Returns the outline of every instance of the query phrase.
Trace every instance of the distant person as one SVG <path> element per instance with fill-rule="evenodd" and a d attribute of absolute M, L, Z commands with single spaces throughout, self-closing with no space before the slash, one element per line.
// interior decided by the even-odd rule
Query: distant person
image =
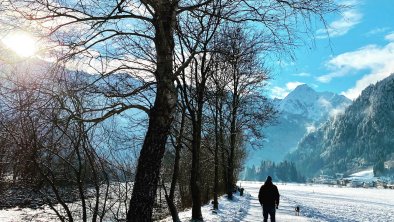
<path fill-rule="evenodd" d="M 263 208 L 263 212 L 264 222 L 267 222 L 268 218 L 268 215 L 270 215 L 271 222 L 275 222 L 275 217 L 276 209 L 278 209 L 279 203 L 279 197 L 280 197 L 277 186 L 276 186 L 272 183 L 272 179 L 271 176 L 268 176 L 265 182 L 261 187 L 259 193 L 259 201 Z"/>

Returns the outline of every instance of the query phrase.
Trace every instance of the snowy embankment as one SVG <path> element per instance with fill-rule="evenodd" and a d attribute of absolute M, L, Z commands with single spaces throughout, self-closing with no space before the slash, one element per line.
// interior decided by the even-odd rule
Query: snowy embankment
<path fill-rule="evenodd" d="M 219 209 L 216 214 L 212 212 L 212 204 L 206 205 L 202 207 L 202 213 L 204 218 L 204 222 L 256 222 L 263 221 L 262 208 L 259 203 L 258 198 L 258 194 L 260 186 L 264 183 L 261 182 L 242 182 L 237 184 L 245 188 L 245 194 L 242 198 L 236 193 L 234 200 L 230 201 L 224 196 L 220 198 L 219 203 Z M 299 216 L 296 217 L 294 213 L 294 207 L 285 200 L 281 202 L 281 205 L 277 211 L 277 221 L 284 222 L 299 222 L 308 221 L 307 217 Z M 191 220 L 191 210 L 187 210 L 179 213 L 180 221 L 187 222 Z M 172 222 L 171 217 L 161 221 L 162 222 Z"/>
<path fill-rule="evenodd" d="M 202 207 L 202 214 L 205 222 L 233 221 L 241 221 L 246 215 L 251 205 L 250 203 L 252 198 L 251 195 L 246 193 L 244 196 L 239 196 L 239 193 L 236 193 L 231 201 L 227 199 L 227 198 L 223 196 L 219 198 L 219 210 L 215 213 L 213 210 L 212 204 L 209 204 Z M 182 222 L 187 222 L 191 220 L 191 209 L 179 213 L 179 217 Z M 172 222 L 172 217 L 166 218 L 160 222 Z"/>
<path fill-rule="evenodd" d="M 311 185 L 301 184 L 277 184 L 281 197 L 281 203 L 277 215 L 277 221 L 283 222 L 298 221 L 331 222 L 350 222 L 363 221 L 368 222 L 373 221 L 386 222 L 393 221 L 394 215 L 394 190 L 387 189 L 338 187 L 337 186 L 319 185 L 315 184 Z M 256 195 L 261 184 L 250 182 L 243 182 L 245 189 L 252 194 Z M 300 216 L 295 217 L 294 206 L 301 206 Z M 249 217 L 257 220 L 242 220 L 245 221 L 262 221 L 256 217 Z M 249 213 L 248 214 L 253 215 L 256 213 Z M 253 205 L 250 209 L 254 209 Z"/>
<path fill-rule="evenodd" d="M 291 184 L 285 185 L 278 185 L 279 190 L 283 199 L 295 206 L 297 205 L 301 206 L 301 214 L 311 219 L 310 221 L 327 221 L 331 222 L 344 221 L 363 221 L 367 222 L 372 221 L 386 222 L 393 221 L 394 215 L 394 190 L 370 188 L 366 189 L 362 188 L 336 187 L 323 185 L 313 185 Z"/>
<path fill-rule="evenodd" d="M 277 221 L 282 222 L 302 222 L 306 221 L 315 222 L 354 222 L 363 221 L 368 222 L 372 221 L 387 222 L 393 221 L 394 215 L 394 190 L 370 188 L 358 188 L 340 187 L 324 185 L 288 184 L 281 184 L 277 184 L 281 197 L 280 205 L 276 215 Z M 220 200 L 220 209 L 217 215 L 212 214 L 212 205 L 207 205 L 202 208 L 204 221 L 227 222 L 256 222 L 263 221 L 262 210 L 257 197 L 262 182 L 247 182 L 245 181 L 240 184 L 245 188 L 246 194 L 245 198 L 237 196 L 236 201 L 229 201 L 223 197 Z M 181 221 L 190 221 L 191 211 L 180 212 Z M 300 206 L 300 216 L 295 216 L 295 206 Z M 172 221 L 170 217 L 163 221 Z"/>
<path fill-rule="evenodd" d="M 373 221 L 386 222 L 393 221 L 394 215 L 394 190 L 387 189 L 338 187 L 325 185 L 287 184 L 281 184 L 277 184 L 281 197 L 280 205 L 277 214 L 277 221 L 282 222 L 301 222 L 305 221 L 320 222 L 343 222 Z M 212 212 L 212 204 L 207 205 L 202 207 L 202 211 L 205 222 L 256 222 L 263 221 L 262 214 L 262 210 L 257 198 L 261 182 L 241 182 L 242 187 L 245 188 L 245 194 L 242 198 L 237 194 L 232 202 L 223 197 L 220 198 L 219 210 L 216 214 Z M 16 208 L 5 210 L 0 210 L 0 222 L 33 221 L 58 221 L 53 213 L 47 206 L 42 209 Z M 179 213 L 181 221 L 186 222 L 190 221 L 191 214 L 191 210 Z M 300 206 L 300 216 L 295 216 L 294 206 Z M 167 218 L 161 222 L 171 222 L 172 218 Z"/>
<path fill-rule="evenodd" d="M 261 182 L 244 182 L 240 182 L 245 189 L 251 196 L 250 206 L 245 218 L 238 221 L 245 222 L 258 222 L 263 221 L 262 208 L 258 200 L 258 194 L 260 187 L 263 183 Z M 295 216 L 295 212 L 294 210 L 295 206 L 294 203 L 290 202 L 286 199 L 283 198 L 283 194 L 281 193 L 281 189 L 279 185 L 278 186 L 281 197 L 279 208 L 276 213 L 276 217 L 277 221 L 282 222 L 299 222 L 310 221 L 304 216 Z"/>

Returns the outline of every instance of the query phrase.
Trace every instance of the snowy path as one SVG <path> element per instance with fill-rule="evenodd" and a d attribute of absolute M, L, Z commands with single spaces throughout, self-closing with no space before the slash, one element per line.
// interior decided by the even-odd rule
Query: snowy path
<path fill-rule="evenodd" d="M 281 197 L 280 205 L 276 215 L 277 222 L 369 222 L 373 221 L 380 222 L 394 222 L 394 190 L 373 188 L 369 189 L 360 188 L 336 187 L 326 185 L 286 184 L 277 184 Z M 212 205 L 205 205 L 202 209 L 205 222 L 263 222 L 262 209 L 258 201 L 258 193 L 262 182 L 250 182 L 242 181 L 237 183 L 245 189 L 246 193 L 243 198 L 237 195 L 234 201 L 229 201 L 223 196 L 219 202 L 219 210 L 217 214 L 212 214 Z M 190 221 L 191 211 L 180 212 L 181 221 L 185 222 Z M 300 216 L 295 216 L 294 207 L 300 205 Z M 169 217 L 166 222 L 172 221 Z"/>
<path fill-rule="evenodd" d="M 373 221 L 384 222 L 390 222 L 394 221 L 394 190 L 386 189 L 378 189 L 374 188 L 368 189 L 362 188 L 336 187 L 324 185 L 287 184 L 287 185 L 278 185 L 279 190 L 284 197 L 295 205 L 301 205 L 301 213 L 312 221 L 340 222 L 356 222 L 360 221 L 367 222 Z"/>
<path fill-rule="evenodd" d="M 258 195 L 259 189 L 262 183 L 249 183 L 242 185 L 245 189 L 251 196 L 250 206 L 245 218 L 240 222 L 256 222 L 263 221 L 262 210 L 258 200 Z M 299 216 L 295 216 L 294 205 L 290 203 L 282 196 L 279 208 L 276 214 L 276 221 L 281 222 L 299 222 L 308 221 L 307 217 Z"/>
<path fill-rule="evenodd" d="M 217 214 L 212 214 L 212 205 L 206 205 L 202 207 L 202 213 L 204 218 L 204 222 L 263 222 L 262 209 L 259 203 L 258 199 L 258 195 L 259 189 L 262 184 L 260 181 L 259 183 L 253 182 L 246 182 L 241 184 L 244 189 L 245 187 L 245 195 L 242 197 L 238 196 L 238 194 L 234 196 L 234 200 L 232 201 L 227 200 L 224 196 L 220 198 L 219 203 L 219 209 Z M 291 203 L 286 200 L 283 200 L 280 205 L 279 209 L 276 214 L 277 222 L 301 222 L 310 221 L 306 217 L 300 216 L 295 216 L 294 207 Z M 179 213 L 180 220 L 184 222 L 189 222 L 191 218 L 191 210 L 187 210 Z M 162 222 L 170 222 L 172 221 L 171 217 L 161 221 Z"/>
<path fill-rule="evenodd" d="M 359 188 L 336 187 L 324 185 L 285 184 L 277 184 L 281 197 L 280 205 L 277 211 L 276 217 L 278 222 L 369 222 L 373 221 L 380 222 L 394 222 L 394 190 L 373 188 L 369 189 Z M 206 205 L 202 207 L 202 213 L 204 218 L 204 222 L 263 222 L 262 211 L 257 198 L 259 189 L 263 182 L 238 182 L 246 191 L 245 195 L 241 198 L 238 194 L 234 196 L 234 200 L 230 201 L 224 196 L 219 199 L 219 209 L 215 214 L 212 210 L 212 205 Z M 51 210 L 46 207 L 42 209 L 16 208 L 0 210 L 0 222 L 38 221 L 43 222 L 47 222 L 58 221 Z M 179 213 L 181 221 L 186 222 L 190 222 L 191 210 L 187 210 Z M 298 205 L 301 207 L 301 216 L 295 216 L 294 207 Z M 171 217 L 162 220 L 162 222 L 172 222 Z"/>
<path fill-rule="evenodd" d="M 373 188 L 369 189 L 360 188 L 336 187 L 324 185 L 286 184 L 277 184 L 281 197 L 281 202 L 276 217 L 278 222 L 302 221 L 319 222 L 368 222 L 372 221 L 385 222 L 390 222 L 394 221 L 394 190 Z M 262 213 L 257 199 L 259 188 L 262 183 L 250 182 L 241 182 L 247 192 L 251 194 L 251 205 L 245 217 L 242 221 L 247 222 L 257 221 L 262 221 Z M 298 205 L 301 209 L 300 216 L 295 216 L 293 208 Z"/>

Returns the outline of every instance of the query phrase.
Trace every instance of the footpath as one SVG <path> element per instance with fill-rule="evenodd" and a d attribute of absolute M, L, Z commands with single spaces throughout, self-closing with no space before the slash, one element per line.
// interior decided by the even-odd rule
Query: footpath
<path fill-rule="evenodd" d="M 234 194 L 234 198 L 231 202 L 224 196 L 220 197 L 219 202 L 219 210 L 213 214 L 212 205 L 210 204 L 201 207 L 202 214 L 204 218 L 204 222 L 263 222 L 262 208 L 259 203 L 258 198 L 258 192 L 262 183 L 252 182 L 243 183 L 240 187 L 244 188 L 244 196 L 240 197 L 238 192 L 235 196 Z M 282 195 L 279 208 L 276 214 L 276 221 L 279 222 L 306 222 L 304 221 L 312 222 L 313 220 L 304 216 L 296 216 L 293 204 L 289 203 Z M 191 209 L 185 211 L 179 212 L 179 217 L 182 222 L 191 222 Z M 165 218 L 159 222 L 172 222 L 172 217 Z"/>
<path fill-rule="evenodd" d="M 258 222 L 263 221 L 262 208 L 258 200 L 258 194 L 261 184 L 249 184 L 243 188 L 247 193 L 251 195 L 250 200 L 250 205 L 247 212 L 245 217 L 240 222 Z M 297 222 L 312 221 L 306 217 L 300 216 L 295 216 L 295 206 L 291 205 L 286 199 L 282 197 L 280 203 L 279 208 L 276 213 L 276 222 Z M 270 221 L 270 219 L 267 220 Z"/>

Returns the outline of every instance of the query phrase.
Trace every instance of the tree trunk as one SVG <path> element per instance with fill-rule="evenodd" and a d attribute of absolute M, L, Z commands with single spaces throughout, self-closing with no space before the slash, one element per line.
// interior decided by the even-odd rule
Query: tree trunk
<path fill-rule="evenodd" d="M 219 98 L 217 97 L 220 95 L 216 94 L 215 103 L 215 141 L 214 160 L 214 166 L 215 164 L 214 173 L 214 197 L 213 206 L 214 210 L 218 210 L 218 200 L 219 178 L 218 174 L 219 164 L 219 160 L 218 153 L 220 144 L 219 143 L 219 128 L 218 124 L 219 120 L 218 121 L 219 115 L 219 106 L 218 102 Z M 216 92 L 217 94 L 218 92 L 218 86 Z"/>
<path fill-rule="evenodd" d="M 201 133 L 201 124 L 195 123 L 193 125 L 193 130 L 192 153 L 192 161 L 191 178 L 190 185 L 191 183 L 192 205 L 192 220 L 202 220 L 201 205 L 201 196 L 200 165 Z"/>
<path fill-rule="evenodd" d="M 180 156 L 181 144 L 177 144 L 175 148 L 175 155 L 174 166 L 170 190 L 169 198 L 172 200 L 174 200 L 176 184 L 178 179 L 179 173 L 179 168 Z"/>
<path fill-rule="evenodd" d="M 200 164 L 201 144 L 202 122 L 205 88 L 206 88 L 207 72 L 205 68 L 206 62 L 206 53 L 204 53 L 201 63 L 201 81 L 199 84 L 197 74 L 195 78 L 197 94 L 196 102 L 197 104 L 197 108 L 196 112 L 191 111 L 193 126 L 192 153 L 192 163 L 191 178 L 190 185 L 191 183 L 192 201 L 192 221 L 203 221 L 201 210 L 201 183 Z"/>
<path fill-rule="evenodd" d="M 185 121 L 185 108 L 182 108 L 181 121 L 180 126 L 179 133 L 176 139 L 175 152 L 174 165 L 172 178 L 169 197 L 173 202 L 174 198 L 176 185 L 179 174 L 180 150 L 181 152 L 182 146 L 182 141 L 184 129 Z"/>
<path fill-rule="evenodd" d="M 233 82 L 234 86 L 232 98 L 231 124 L 230 125 L 230 149 L 228 161 L 228 173 L 227 178 L 228 176 L 227 187 L 227 194 L 229 199 L 233 199 L 233 192 L 234 186 L 233 188 L 234 176 L 234 158 L 235 154 L 236 138 L 237 135 L 236 126 L 238 106 L 238 82 L 237 67 L 235 64 L 234 66 L 233 73 L 234 71 L 233 78 L 234 78 Z"/>
<path fill-rule="evenodd" d="M 236 139 L 235 124 L 235 119 L 233 115 L 232 119 L 230 133 L 231 133 L 230 138 L 230 151 L 228 160 L 227 183 L 227 194 L 229 199 L 231 199 L 233 198 L 233 194 L 234 170 L 234 161 L 235 143 Z"/>
<path fill-rule="evenodd" d="M 226 155 L 226 153 L 228 157 L 228 152 L 226 149 L 224 142 L 224 121 L 223 116 L 222 107 L 220 107 L 219 112 L 219 143 L 221 150 L 222 173 L 223 175 L 224 185 L 227 186 L 227 182 L 228 180 L 227 175 L 228 169 Z M 226 188 L 228 187 L 224 188 L 222 189 L 228 189 Z"/>
<path fill-rule="evenodd" d="M 179 218 L 177 210 L 175 205 L 172 199 L 170 199 L 169 194 L 168 196 L 167 191 L 163 180 L 162 184 L 165 194 L 165 198 L 169 208 L 169 210 L 171 214 L 173 221 L 174 222 L 181 222 Z"/>
<path fill-rule="evenodd" d="M 198 106 L 196 118 L 192 118 L 193 124 L 193 128 L 192 151 L 192 165 L 190 183 L 191 187 L 192 203 L 192 220 L 197 221 L 203 221 L 201 209 L 201 186 L 200 163 L 201 141 L 201 136 L 202 114 L 202 105 L 203 107 L 202 96 L 201 99 L 197 98 Z"/>
<path fill-rule="evenodd" d="M 182 108 L 181 121 L 180 125 L 179 134 L 177 135 L 175 149 L 175 155 L 174 166 L 171 184 L 169 196 L 168 194 L 167 196 L 167 192 L 163 182 L 163 186 L 165 193 L 166 201 L 167 201 L 170 212 L 173 219 L 173 222 L 180 222 L 180 221 L 176 207 L 174 202 L 175 190 L 179 174 L 180 150 L 181 152 L 182 146 L 182 139 L 184 130 L 185 120 L 185 110 L 186 109 Z"/>
<path fill-rule="evenodd" d="M 159 177 L 161 164 L 165 149 L 166 142 L 169 134 L 177 99 L 173 73 L 173 62 L 174 40 L 173 35 L 176 19 L 176 6 L 167 1 L 162 1 L 157 8 L 156 15 L 153 19 L 153 23 L 155 27 L 155 41 L 157 61 L 156 79 L 157 81 L 157 89 L 154 105 L 150 111 L 149 116 L 149 124 L 138 162 L 135 180 L 127 218 L 128 222 L 134 221 L 138 222 L 145 221 L 152 221 L 152 214 L 154 201 L 156 197 L 156 193 Z"/>

